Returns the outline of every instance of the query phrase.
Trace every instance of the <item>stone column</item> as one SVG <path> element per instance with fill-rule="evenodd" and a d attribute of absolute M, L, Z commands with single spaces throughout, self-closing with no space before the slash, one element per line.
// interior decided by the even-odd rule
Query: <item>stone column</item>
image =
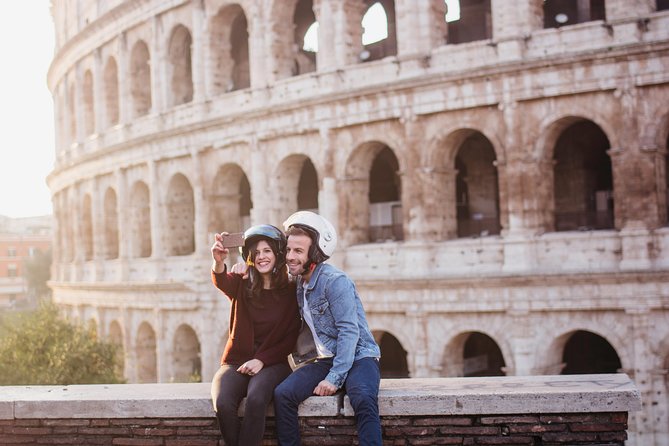
<path fill-rule="evenodd" d="M 73 88 L 75 88 L 75 104 L 74 104 L 76 119 L 76 125 L 75 130 L 76 134 L 74 143 L 78 144 L 84 140 L 86 136 L 85 134 L 86 130 L 85 128 L 84 105 L 83 82 L 84 78 L 82 68 L 78 65 L 75 69 L 75 81 L 73 84 Z"/>
<path fill-rule="evenodd" d="M 501 61 L 517 60 L 522 59 L 526 47 L 525 39 L 529 37 L 534 30 L 541 29 L 543 26 L 542 18 L 543 14 L 542 8 L 543 2 L 539 1 L 524 1 L 512 6 L 507 1 L 501 0 L 491 0 L 492 20 L 493 28 L 492 37 L 496 45 L 497 52 Z"/>
<path fill-rule="evenodd" d="M 173 349 L 169 339 L 167 338 L 166 334 L 169 324 L 166 320 L 166 316 L 165 311 L 158 308 L 155 308 L 153 312 L 155 324 L 156 346 L 156 377 L 158 383 L 170 382 L 170 373 L 169 369 L 171 353 Z"/>
<path fill-rule="evenodd" d="M 208 227 L 209 203 L 205 195 L 205 188 L 203 184 L 205 169 L 203 165 L 203 155 L 201 151 L 200 153 L 191 153 L 191 157 L 194 175 L 192 177 L 194 200 L 194 207 L 195 213 L 194 220 L 195 242 L 195 253 L 207 257 L 211 241 L 208 236 Z"/>
<path fill-rule="evenodd" d="M 359 56 L 362 49 L 362 28 L 361 21 L 365 6 L 364 2 L 357 0 L 315 0 L 314 9 L 319 20 L 319 31 L 318 36 L 319 50 L 317 54 L 317 66 L 319 71 L 326 71 L 338 67 L 359 63 Z"/>
<path fill-rule="evenodd" d="M 203 0 L 197 0 L 192 2 L 192 43 L 191 47 L 192 69 L 193 95 L 193 102 L 200 102 L 205 99 L 205 39 L 206 35 L 203 30 L 206 21 Z"/>
<path fill-rule="evenodd" d="M 398 56 L 421 54 L 428 55 L 435 48 L 445 44 L 447 33 L 447 25 L 445 19 L 446 8 L 443 0 L 425 0 L 418 2 L 414 0 L 396 0 L 395 5 L 396 12 L 397 32 Z"/>
<path fill-rule="evenodd" d="M 167 97 L 165 76 L 166 78 L 166 38 L 160 16 L 154 16 L 152 20 L 152 39 L 150 45 L 150 56 L 151 64 L 150 68 L 151 80 L 152 108 L 151 112 L 155 114 L 164 111 Z"/>
<path fill-rule="evenodd" d="M 410 324 L 414 342 L 411 355 L 407 358 L 409 371 L 412 378 L 423 378 L 432 376 L 432 369 L 429 360 L 429 354 L 427 328 L 427 313 L 417 308 L 417 306 L 413 306 L 406 311 L 406 317 Z"/>
<path fill-rule="evenodd" d="M 314 12 L 319 25 L 318 30 L 318 51 L 316 55 L 318 71 L 327 71 L 331 70 L 337 66 L 337 61 L 335 55 L 335 44 L 338 37 L 336 34 L 337 29 L 336 14 L 337 2 L 330 0 L 314 0 L 313 5 Z"/>
<path fill-rule="evenodd" d="M 652 360 L 655 356 L 650 341 L 653 329 L 653 325 L 649 318 L 650 312 L 648 308 L 639 306 L 625 309 L 626 314 L 631 320 L 631 332 L 628 339 L 632 346 L 633 357 L 631 358 L 633 369 L 629 372 L 641 396 L 643 411 L 630 413 L 630 418 L 634 420 L 637 432 L 643 432 L 652 437 L 655 430 L 655 423 L 652 416 L 654 395 L 653 388 L 653 378 L 651 373 L 654 368 Z M 645 438 L 646 444 L 658 444 L 651 438 Z"/>
<path fill-rule="evenodd" d="M 131 239 L 129 235 L 130 207 L 127 186 L 126 171 L 123 169 L 116 169 L 114 173 L 117 192 L 117 222 L 118 232 L 120 277 L 118 279 L 123 282 L 128 281 L 129 271 L 129 256 Z"/>
<path fill-rule="evenodd" d="M 269 177 L 264 173 L 270 171 L 267 162 L 267 157 L 260 147 L 263 144 L 254 137 L 250 143 L 251 159 L 251 170 L 249 173 L 249 180 L 251 187 L 251 193 L 253 205 L 250 216 L 252 225 L 268 222 L 268 223 L 278 225 L 282 222 L 283 210 L 275 208 L 272 191 L 268 183 Z"/>
<path fill-rule="evenodd" d="M 512 321 L 511 326 L 511 340 L 513 360 L 513 365 L 506 362 L 504 371 L 507 376 L 527 376 L 535 374 L 533 368 L 535 361 L 535 335 L 527 303 L 521 302 L 517 302 L 514 308 L 509 309 L 507 313 L 509 320 Z"/>
<path fill-rule="evenodd" d="M 165 251 L 163 244 L 164 230 L 164 225 L 160 223 L 164 221 L 163 215 L 161 191 L 163 189 L 160 182 L 158 168 L 155 161 L 151 160 L 148 164 L 148 169 L 149 175 L 148 182 L 150 189 L 150 207 L 151 231 L 151 241 L 152 245 L 151 256 L 152 259 L 161 261 L 164 257 Z"/>
<path fill-rule="evenodd" d="M 96 135 L 103 132 L 107 123 L 106 114 L 106 100 L 103 80 L 104 64 L 100 48 L 97 48 L 94 53 L 94 61 L 92 73 L 93 77 L 93 98 L 94 122 L 92 135 Z"/>
<path fill-rule="evenodd" d="M 606 8 L 606 21 L 608 22 L 631 18 L 642 17 L 646 16 L 655 11 L 655 0 L 608 0 L 605 2 Z"/>
<path fill-rule="evenodd" d="M 129 74 L 129 61 L 130 55 L 127 46 L 127 34 L 124 32 L 119 36 L 117 49 L 118 71 L 117 75 L 118 77 L 119 125 L 127 124 L 131 119 L 131 105 L 132 101 L 130 87 L 131 89 L 131 80 Z"/>
<path fill-rule="evenodd" d="M 268 49 L 265 44 L 265 35 L 269 29 L 263 18 L 262 9 L 257 2 L 253 2 L 248 10 L 247 25 L 249 37 L 249 54 L 250 80 L 251 88 L 258 88 L 266 86 L 269 78 L 267 73 L 267 69 L 266 61 Z"/>
<path fill-rule="evenodd" d="M 105 234 L 104 195 L 104 191 L 100 191 L 100 181 L 98 177 L 92 178 L 91 209 L 91 220 L 93 239 L 93 251 L 94 273 L 94 280 L 101 281 L 104 279 L 104 268 L 106 249 L 106 245 L 103 234 Z"/>

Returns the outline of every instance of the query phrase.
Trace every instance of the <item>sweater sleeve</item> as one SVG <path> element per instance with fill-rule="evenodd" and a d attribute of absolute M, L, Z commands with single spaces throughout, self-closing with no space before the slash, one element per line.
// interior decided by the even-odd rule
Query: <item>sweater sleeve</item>
<path fill-rule="evenodd" d="M 215 273 L 212 269 L 211 275 L 213 284 L 227 296 L 231 300 L 239 298 L 238 293 L 240 289 L 240 284 L 243 280 L 241 274 L 227 272 L 227 265 L 222 273 Z"/>

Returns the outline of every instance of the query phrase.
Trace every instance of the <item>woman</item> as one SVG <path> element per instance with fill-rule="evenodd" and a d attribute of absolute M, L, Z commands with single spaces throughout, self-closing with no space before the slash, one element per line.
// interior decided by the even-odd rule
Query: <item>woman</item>
<path fill-rule="evenodd" d="M 229 446 L 247 446 L 260 445 L 264 434 L 266 409 L 271 400 L 274 388 L 292 372 L 286 358 L 294 347 L 300 324 L 296 298 L 296 285 L 288 279 L 285 260 L 286 236 L 277 228 L 269 224 L 250 227 L 244 234 L 242 254 L 249 267 L 248 276 L 234 271 L 228 273 L 224 262 L 229 252 L 223 245 L 222 240 L 227 233 L 216 234 L 211 250 L 213 259 L 212 274 L 213 283 L 231 300 L 229 335 L 221 361 L 221 366 L 212 381 L 211 391 L 214 408 L 225 443 Z M 245 396 L 246 403 L 242 422 L 238 416 L 238 406 Z"/>

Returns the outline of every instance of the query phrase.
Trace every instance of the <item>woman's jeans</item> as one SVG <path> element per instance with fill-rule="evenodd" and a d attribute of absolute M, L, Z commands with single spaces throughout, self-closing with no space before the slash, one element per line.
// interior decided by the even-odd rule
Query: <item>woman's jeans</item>
<path fill-rule="evenodd" d="M 300 446 L 300 431 L 298 419 L 298 407 L 300 403 L 313 395 L 314 388 L 327 376 L 332 364 L 332 360 L 319 360 L 296 370 L 277 387 L 274 392 L 274 401 L 276 425 L 279 446 Z M 382 446 L 382 435 L 378 407 L 378 396 L 380 381 L 380 372 L 378 359 L 367 357 L 354 362 L 348 374 L 344 384 L 344 389 L 349 398 L 354 410 L 360 445 Z"/>
<path fill-rule="evenodd" d="M 263 367 L 257 375 L 251 376 L 236 371 L 239 365 L 222 365 L 212 380 L 211 392 L 214 408 L 221 432 L 227 446 L 253 446 L 261 444 L 265 428 L 265 414 L 272 397 L 274 388 L 291 373 L 290 367 L 286 363 Z M 240 403 L 245 396 L 246 402 L 243 419 L 241 421 L 238 415 L 238 410 Z"/>

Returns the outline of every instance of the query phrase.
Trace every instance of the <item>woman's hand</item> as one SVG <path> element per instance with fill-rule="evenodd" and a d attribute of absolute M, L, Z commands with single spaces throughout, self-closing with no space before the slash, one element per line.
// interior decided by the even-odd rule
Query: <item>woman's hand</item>
<path fill-rule="evenodd" d="M 247 279 L 248 277 L 248 271 L 249 267 L 247 263 L 243 262 L 239 262 L 239 263 L 234 264 L 231 269 L 231 273 L 234 273 L 241 274 L 243 279 Z"/>
<path fill-rule="evenodd" d="M 211 250 L 213 261 L 212 270 L 216 273 L 220 273 L 224 271 L 225 267 L 224 261 L 227 257 L 229 252 L 228 248 L 223 247 L 222 242 L 222 237 L 228 234 L 227 232 L 223 232 L 219 234 L 215 234 L 215 240 L 211 248 Z"/>
<path fill-rule="evenodd" d="M 250 376 L 253 376 L 260 372 L 264 366 L 263 362 L 257 359 L 253 359 L 246 362 L 240 366 L 237 370 L 239 373 L 246 374 Z"/>

